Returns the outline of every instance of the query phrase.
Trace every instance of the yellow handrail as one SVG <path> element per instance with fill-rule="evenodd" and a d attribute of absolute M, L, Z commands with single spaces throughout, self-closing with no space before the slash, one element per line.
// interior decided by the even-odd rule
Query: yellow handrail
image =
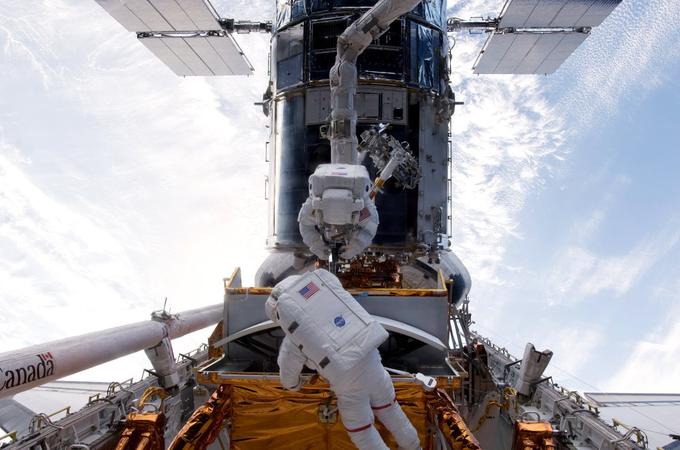
<path fill-rule="evenodd" d="M 69 405 L 52 413 L 47 415 L 48 418 L 51 418 L 55 416 L 60 413 L 65 412 L 67 416 L 71 414 L 71 406 Z"/>

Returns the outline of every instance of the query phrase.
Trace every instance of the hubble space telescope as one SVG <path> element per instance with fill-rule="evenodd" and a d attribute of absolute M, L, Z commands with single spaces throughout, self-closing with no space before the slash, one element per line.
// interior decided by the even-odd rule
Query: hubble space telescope
<path fill-rule="evenodd" d="M 239 268 L 224 282 L 224 304 L 176 315 L 156 313 L 151 321 L 91 335 L 88 352 L 71 357 L 69 339 L 0 355 L 0 370 L 16 373 L 32 354 L 50 354 L 54 371 L 48 376 L 0 386 L 0 397 L 23 391 L 133 351 L 146 349 L 154 368 L 150 377 L 107 392 L 106 402 L 96 402 L 68 417 L 68 426 L 46 421 L 30 422 L 30 433 L 17 433 L 8 448 L 165 448 L 289 448 L 351 448 L 337 416 L 337 403 L 327 385 L 313 380 L 299 393 L 283 391 L 278 383 L 277 353 L 284 334 L 265 314 L 264 306 L 273 286 L 290 276 L 327 268 L 390 335 L 380 348 L 384 366 L 391 368 L 398 400 L 418 431 L 424 449 L 551 449 L 560 448 L 625 449 L 644 448 L 639 429 L 630 428 L 622 434 L 599 419 L 590 403 L 559 388 L 542 375 L 553 354 L 528 345 L 521 361 L 469 329 L 468 295 L 472 277 L 450 247 L 452 232 L 452 153 L 456 138 L 448 127 L 458 103 L 450 79 L 449 33 L 477 30 L 488 36 L 472 69 L 475 74 L 551 74 L 614 9 L 621 0 L 507 0 L 497 17 L 474 20 L 447 17 L 446 0 L 278 0 L 273 21 L 244 21 L 222 18 L 207 0 L 95 0 L 178 76 L 248 76 L 254 69 L 235 40 L 248 33 L 270 33 L 269 82 L 260 102 L 271 132 L 264 149 L 270 166 L 265 189 L 269 203 L 267 247 L 271 251 L 256 273 L 254 286 L 242 286 Z M 169 339 L 209 325 L 217 325 L 206 348 L 176 361 Z M 413 373 L 436 379 L 436 389 L 426 389 Z"/>

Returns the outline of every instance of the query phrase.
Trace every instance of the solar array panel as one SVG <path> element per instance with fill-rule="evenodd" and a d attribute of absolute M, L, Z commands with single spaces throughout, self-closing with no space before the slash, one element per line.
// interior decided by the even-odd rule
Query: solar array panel
<path fill-rule="evenodd" d="M 140 42 L 150 50 L 176 74 L 180 76 L 212 76 L 235 75 L 249 75 L 253 69 L 232 37 L 227 34 L 222 36 L 194 37 L 187 38 L 169 37 L 149 37 L 139 38 Z"/>
<path fill-rule="evenodd" d="M 139 35 L 139 40 L 177 75 L 184 76 L 249 75 L 253 69 L 234 39 L 222 30 L 217 13 L 208 0 L 96 0 L 105 10 L 129 31 L 146 34 Z M 179 38 L 171 33 L 186 33 Z M 213 32 L 208 36 L 207 31 Z"/>
<path fill-rule="evenodd" d="M 551 33 L 547 34 L 527 33 L 492 33 L 485 45 L 473 68 L 475 74 L 549 74 L 554 72 L 573 52 L 587 37 L 588 33 Z"/>
<path fill-rule="evenodd" d="M 129 31 L 136 32 L 148 32 L 152 31 L 161 32 L 176 31 L 217 30 L 221 29 L 216 12 L 208 0 L 94 0 Z"/>
<path fill-rule="evenodd" d="M 514 28 L 573 27 L 594 27 L 600 25 L 605 18 L 614 10 L 621 0 L 508 0 L 504 6 L 501 13 L 500 28 L 510 27 Z"/>
<path fill-rule="evenodd" d="M 554 72 L 576 49 L 587 37 L 591 28 L 600 25 L 622 0 L 507 0 L 502 10 L 497 28 L 488 39 L 473 68 L 476 74 L 549 74 Z"/>

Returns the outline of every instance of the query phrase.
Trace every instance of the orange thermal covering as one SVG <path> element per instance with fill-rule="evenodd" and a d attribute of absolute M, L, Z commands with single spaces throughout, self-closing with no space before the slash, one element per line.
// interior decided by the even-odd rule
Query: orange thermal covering
<path fill-rule="evenodd" d="M 165 416 L 161 413 L 153 413 L 143 412 L 141 413 L 132 413 L 128 414 L 124 429 L 115 450 L 164 450 L 165 445 L 164 436 Z"/>
<path fill-rule="evenodd" d="M 208 340 L 208 354 L 209 358 L 217 358 L 223 355 L 223 350 L 222 346 L 216 347 L 214 345 L 216 342 L 223 338 L 223 321 L 220 321 L 216 326 L 210 336 Z"/>
<path fill-rule="evenodd" d="M 552 428 L 549 422 L 517 422 L 515 426 L 515 434 L 513 446 L 513 450 L 554 450 L 555 446 L 553 438 Z"/>
<path fill-rule="evenodd" d="M 257 450 L 266 449 L 297 450 L 314 449 L 357 450 L 349 439 L 338 414 L 330 414 L 330 420 L 320 419 L 320 411 L 337 411 L 337 400 L 327 384 L 321 383 L 304 386 L 300 392 L 285 391 L 277 381 L 253 380 L 230 380 L 232 388 L 231 450 Z M 418 432 L 422 442 L 426 442 L 427 430 L 425 407 L 425 396 L 421 387 L 413 383 L 402 383 L 396 382 L 395 388 L 399 402 Z M 377 427 L 386 443 L 392 448 L 396 448 L 396 443 L 385 429 L 377 422 Z"/>
<path fill-rule="evenodd" d="M 203 450 L 216 439 L 222 428 L 226 417 L 230 414 L 231 404 L 231 387 L 227 385 L 220 385 L 213 393 L 211 397 L 206 404 L 196 409 L 169 446 L 167 450 Z"/>
<path fill-rule="evenodd" d="M 480 445 L 459 413 L 452 400 L 442 389 L 438 389 L 428 395 L 428 408 L 432 422 L 437 425 L 440 430 L 447 438 L 453 450 L 481 450 Z"/>

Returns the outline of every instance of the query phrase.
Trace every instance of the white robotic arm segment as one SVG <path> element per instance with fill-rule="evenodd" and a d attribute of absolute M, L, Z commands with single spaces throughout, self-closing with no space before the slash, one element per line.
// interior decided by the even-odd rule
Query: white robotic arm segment
<path fill-rule="evenodd" d="M 331 152 L 331 162 L 338 163 L 356 164 L 358 141 L 356 135 L 357 114 L 353 104 L 356 91 L 357 68 L 355 63 L 337 60 L 330 73 L 331 95 L 331 128 L 330 132 Z M 350 83 L 346 80 L 355 80 Z"/>
<path fill-rule="evenodd" d="M 338 40 L 339 59 L 355 63 L 357 58 L 370 44 L 373 40 L 383 34 L 388 28 L 390 24 L 400 16 L 409 12 L 421 1 L 419 0 L 381 0 L 372 8 L 344 31 Z"/>
<path fill-rule="evenodd" d="M 354 98 L 357 87 L 357 73 L 356 62 L 358 57 L 373 41 L 387 30 L 390 24 L 400 16 L 407 13 L 420 3 L 420 0 L 381 0 L 345 30 L 338 39 L 336 61 L 330 72 L 331 96 L 331 163 L 357 164 L 356 111 L 354 107 Z"/>

